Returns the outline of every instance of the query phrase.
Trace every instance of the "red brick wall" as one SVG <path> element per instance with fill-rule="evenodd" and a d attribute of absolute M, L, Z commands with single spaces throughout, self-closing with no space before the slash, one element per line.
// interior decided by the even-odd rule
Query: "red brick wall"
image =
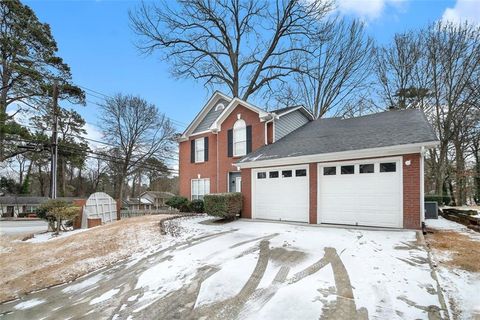
<path fill-rule="evenodd" d="M 273 143 L 273 122 L 269 122 L 267 125 L 267 144 L 269 144 Z"/>
<path fill-rule="evenodd" d="M 413 229 L 421 229 L 420 206 L 420 153 L 415 154 L 411 154 L 403 155 L 403 212 L 404 210 L 403 219 L 403 224 L 404 228 Z M 411 164 L 408 166 L 404 163 L 410 159 Z"/>
<path fill-rule="evenodd" d="M 200 173 L 201 178 L 210 178 L 210 193 L 224 192 L 228 192 L 228 172 L 239 171 L 232 164 L 238 161 L 240 157 L 228 157 L 228 142 L 227 133 L 229 129 L 232 129 L 234 124 L 237 120 L 239 114 L 246 124 L 252 126 L 252 152 L 265 144 L 265 123 L 260 121 L 258 113 L 239 105 L 230 114 L 221 125 L 221 131 L 217 134 L 210 133 L 191 137 L 188 141 L 181 142 L 179 148 L 179 183 L 180 195 L 191 198 L 191 179 L 196 179 Z M 191 140 L 205 136 L 209 136 L 209 161 L 202 163 L 190 163 L 190 156 Z M 217 147 L 218 149 L 218 158 L 217 155 Z M 242 181 L 242 189 L 244 185 Z"/>
<path fill-rule="evenodd" d="M 210 133 L 191 137 L 191 139 L 187 141 L 180 142 L 179 149 L 179 190 L 181 195 L 190 199 L 191 197 L 191 179 L 197 179 L 200 173 L 201 178 L 210 178 L 210 192 L 217 192 L 216 168 L 217 158 L 217 135 Z M 201 163 L 190 163 L 191 141 L 205 136 L 209 136 L 209 150 L 208 161 Z"/>
<path fill-rule="evenodd" d="M 309 199 L 310 206 L 309 211 L 309 223 L 312 224 L 317 224 L 317 190 L 318 192 L 317 185 L 318 180 L 317 173 L 317 163 L 310 163 L 309 166 L 309 186 L 310 190 Z"/>
<path fill-rule="evenodd" d="M 252 188 L 251 177 L 251 169 L 243 169 L 242 171 L 241 169 L 242 185 L 243 203 L 243 207 L 241 217 L 244 218 L 252 218 L 252 214 L 251 210 L 252 206 L 252 200 L 251 202 L 252 197 L 251 186 Z"/>

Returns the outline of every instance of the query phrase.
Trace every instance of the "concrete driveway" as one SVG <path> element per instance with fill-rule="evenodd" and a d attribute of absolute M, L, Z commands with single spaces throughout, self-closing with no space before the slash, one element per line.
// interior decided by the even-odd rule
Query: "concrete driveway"
<path fill-rule="evenodd" d="M 8 235 L 15 236 L 26 235 L 41 232 L 47 231 L 48 224 L 42 220 L 0 220 L 0 235 Z"/>
<path fill-rule="evenodd" d="M 0 305 L 0 319 L 61 318 L 164 319 L 358 319 L 378 318 L 383 319 L 444 318 L 444 312 L 437 290 L 437 283 L 433 278 L 426 251 L 417 241 L 415 231 L 391 231 L 363 230 L 260 222 L 238 221 L 222 225 L 213 224 L 203 217 L 172 222 L 172 232 L 182 234 L 174 239 L 166 236 L 164 248 L 152 255 L 127 260 L 79 279 L 72 283 L 55 287 L 28 295 L 19 300 Z"/>

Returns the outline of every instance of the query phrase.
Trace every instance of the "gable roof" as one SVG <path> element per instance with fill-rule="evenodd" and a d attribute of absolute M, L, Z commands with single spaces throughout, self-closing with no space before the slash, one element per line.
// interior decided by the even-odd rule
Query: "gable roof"
<path fill-rule="evenodd" d="M 279 117 L 286 115 L 297 110 L 298 110 L 304 114 L 309 120 L 314 120 L 314 117 L 312 113 L 302 105 L 297 105 L 299 106 L 291 106 L 274 110 L 271 112 L 274 113 Z"/>
<path fill-rule="evenodd" d="M 333 118 L 319 119 L 306 124 L 274 143 L 260 148 L 241 159 L 237 164 L 271 160 L 275 159 L 299 157 L 304 156 L 367 149 L 379 148 L 420 143 L 432 145 L 439 141 L 422 111 L 413 109 L 405 110 L 388 111 L 359 117 L 345 119 Z"/>
<path fill-rule="evenodd" d="M 180 138 L 186 139 L 191 133 L 197 133 L 202 132 L 196 130 L 199 125 L 202 124 L 202 127 L 208 128 L 217 118 L 212 116 L 211 123 L 206 122 L 202 123 L 202 122 L 212 108 L 216 106 L 218 101 L 223 100 L 229 102 L 233 99 L 232 98 L 218 91 L 215 91 L 212 96 L 207 102 L 200 112 L 196 116 L 194 119 L 185 130 Z"/>
<path fill-rule="evenodd" d="M 191 135 L 200 134 L 206 132 L 216 132 L 221 130 L 221 124 L 226 118 L 235 108 L 236 106 L 241 105 L 253 111 L 258 113 L 261 120 L 271 117 L 271 113 L 238 98 L 232 98 L 216 90 L 212 96 L 179 138 L 180 141 L 185 140 Z M 214 110 L 215 106 L 222 102 L 226 106 L 221 110 Z"/>

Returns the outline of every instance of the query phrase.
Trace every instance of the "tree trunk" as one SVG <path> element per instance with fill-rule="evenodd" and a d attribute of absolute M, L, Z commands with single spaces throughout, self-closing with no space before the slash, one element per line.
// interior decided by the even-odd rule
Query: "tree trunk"
<path fill-rule="evenodd" d="M 462 145 L 459 141 L 458 143 L 455 143 L 455 163 L 456 161 L 455 168 L 455 179 L 456 205 L 461 206 L 466 204 L 466 188 L 465 167 L 465 163 Z"/>

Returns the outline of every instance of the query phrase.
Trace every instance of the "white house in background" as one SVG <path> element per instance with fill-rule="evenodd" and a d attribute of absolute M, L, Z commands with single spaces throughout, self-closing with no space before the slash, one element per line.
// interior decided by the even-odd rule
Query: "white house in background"
<path fill-rule="evenodd" d="M 146 191 L 140 195 L 138 199 L 142 202 L 148 201 L 151 205 L 151 209 L 163 209 L 168 208 L 168 205 L 166 205 L 166 201 L 172 197 L 174 196 L 174 194 L 169 192 L 155 191 Z"/>

